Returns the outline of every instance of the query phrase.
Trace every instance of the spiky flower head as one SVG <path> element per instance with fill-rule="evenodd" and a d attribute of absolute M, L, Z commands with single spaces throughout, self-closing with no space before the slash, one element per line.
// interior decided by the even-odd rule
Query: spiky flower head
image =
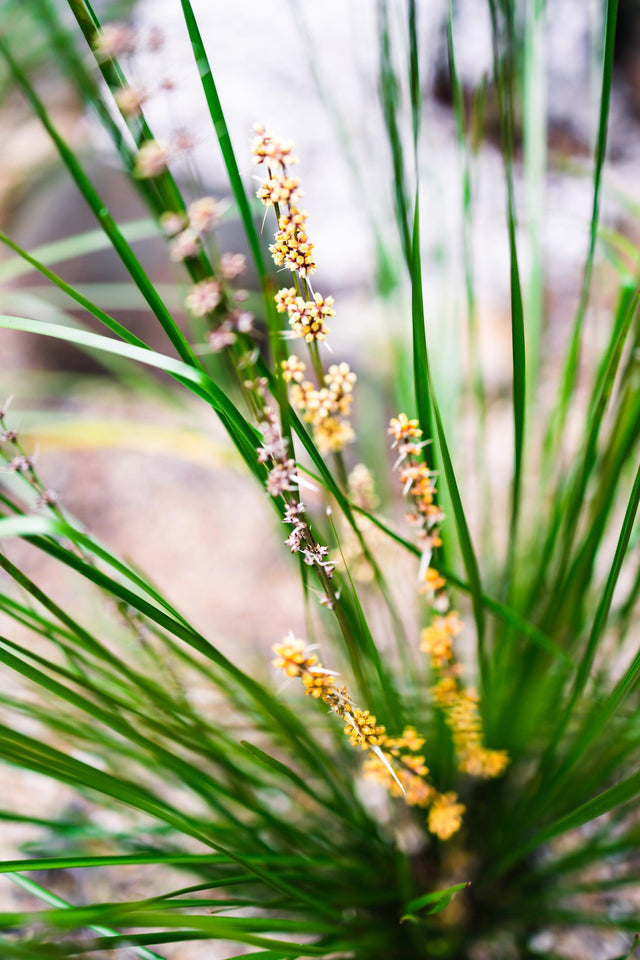
<path fill-rule="evenodd" d="M 355 433 L 349 421 L 329 416 L 319 421 L 314 427 L 314 438 L 321 453 L 336 453 L 341 451 L 355 439 Z"/>
<path fill-rule="evenodd" d="M 293 142 L 280 139 L 271 131 L 267 130 L 263 124 L 255 123 L 254 128 L 256 136 L 253 142 L 252 150 L 255 164 L 259 164 L 266 161 L 269 165 L 278 164 L 283 167 L 288 164 L 294 164 L 298 162 L 298 158 L 292 153 L 293 147 Z"/>
<path fill-rule="evenodd" d="M 333 304 L 334 300 L 330 297 L 324 298 L 320 293 L 315 293 L 313 301 L 306 301 L 301 297 L 296 297 L 292 303 L 288 303 L 287 307 L 289 320 L 295 334 L 309 342 L 324 340 L 329 333 L 329 329 L 326 325 L 326 320 L 334 316 Z"/>
<path fill-rule="evenodd" d="M 427 823 L 429 831 L 443 840 L 447 840 L 459 830 L 462 823 L 462 816 L 465 811 L 465 806 L 457 802 L 459 798 L 455 792 L 449 792 L 445 794 L 438 794 L 433 801 L 429 810 Z"/>
<path fill-rule="evenodd" d="M 361 746 L 364 751 L 373 746 L 379 746 L 385 740 L 385 727 L 377 725 L 375 716 L 367 710 L 362 710 L 355 708 L 352 713 L 345 713 L 346 723 L 344 733 L 348 735 L 353 746 Z"/>
<path fill-rule="evenodd" d="M 416 419 L 409 419 L 405 413 L 400 413 L 397 418 L 391 418 L 388 432 L 393 436 L 396 444 L 407 439 L 419 439 L 422 435 L 422 431 L 419 427 L 419 421 Z"/>
<path fill-rule="evenodd" d="M 281 362 L 282 373 L 283 379 L 287 382 L 293 381 L 300 384 L 304 378 L 304 374 L 306 370 L 306 364 L 294 355 L 290 355 L 287 359 Z"/>
<path fill-rule="evenodd" d="M 290 634 L 279 644 L 274 645 L 273 652 L 277 655 L 273 662 L 275 667 L 284 671 L 288 677 L 301 677 L 318 663 L 318 658 L 309 652 L 304 641 Z"/>
<path fill-rule="evenodd" d="M 288 212 L 280 216 L 278 223 L 279 229 L 275 236 L 275 242 L 269 248 L 276 266 L 284 266 L 303 277 L 307 276 L 313 273 L 316 267 L 313 255 L 313 245 L 310 241 L 305 230 L 306 214 L 292 205 Z"/>
<path fill-rule="evenodd" d="M 443 588 L 447 584 L 445 579 L 435 568 L 428 566 L 424 572 L 419 583 L 419 590 L 423 593 L 431 594 Z"/>
<path fill-rule="evenodd" d="M 316 699 L 321 699 L 326 702 L 328 697 L 332 697 L 336 689 L 333 675 L 327 673 L 320 669 L 315 670 L 313 669 L 303 675 L 302 679 L 305 691 L 305 695 L 309 695 Z"/>
<path fill-rule="evenodd" d="M 345 362 L 337 364 L 331 364 L 324 378 L 325 382 L 330 393 L 334 398 L 341 413 L 348 414 L 354 386 L 357 380 L 357 375 L 351 371 L 349 364 Z M 332 304 L 334 299 L 328 298 Z"/>
<path fill-rule="evenodd" d="M 490 749 L 479 746 L 473 746 L 466 751 L 460 759 L 459 766 L 462 771 L 470 775 L 487 779 L 497 778 L 503 774 L 509 763 L 509 755 L 507 751 Z"/>
<path fill-rule="evenodd" d="M 295 302 L 297 295 L 295 287 L 288 288 L 281 288 L 276 294 L 274 298 L 277 312 L 282 313 L 287 311 Z"/>
<path fill-rule="evenodd" d="M 278 204 L 292 204 L 302 196 L 299 179 L 283 175 L 281 176 L 271 177 L 263 182 L 257 192 L 257 197 L 268 207 Z"/>

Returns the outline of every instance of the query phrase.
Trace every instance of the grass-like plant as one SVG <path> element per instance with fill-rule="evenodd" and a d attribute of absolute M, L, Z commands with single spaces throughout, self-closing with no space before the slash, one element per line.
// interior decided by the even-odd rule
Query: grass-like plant
<path fill-rule="evenodd" d="M 411 347 L 407 356 L 394 333 L 397 378 L 385 399 L 387 418 L 350 422 L 358 372 L 325 350 L 338 306 L 323 288 L 290 142 L 258 126 L 252 154 L 264 175 L 255 200 L 240 173 L 250 157 L 236 158 L 200 30 L 189 0 L 180 0 L 203 90 L 260 288 L 248 297 L 236 288 L 243 257 L 221 254 L 213 240 L 220 208 L 210 197 L 185 196 L 170 167 L 187 142 L 158 143 L 144 116 L 144 92 L 127 81 L 127 62 L 137 38 L 120 23 L 101 24 L 87 0 L 28 5 L 69 79 L 102 125 L 188 282 L 188 332 L 131 247 L 150 224 L 118 225 L 46 107 L 7 16 L 0 41 L 5 69 L 45 128 L 101 231 L 90 243 L 112 247 L 167 338 L 160 353 L 55 272 L 56 260 L 86 250 L 87 237 L 51 245 L 39 256 L 0 234 L 13 256 L 2 264 L 5 280 L 35 270 L 106 332 L 80 322 L 3 315 L 0 327 L 61 340 L 97 355 L 122 383 L 159 397 L 150 367 L 172 378 L 165 394 L 212 408 L 244 468 L 266 492 L 277 529 L 298 566 L 313 638 L 274 637 L 274 663 L 251 675 L 223 654 L 137 569 L 96 540 L 53 494 L 11 417 L 23 398 L 1 413 L 0 539 L 23 538 L 97 593 L 104 608 L 97 628 L 53 599 L 2 551 L 0 564 L 11 587 L 2 596 L 0 756 L 4 762 L 67 785 L 92 808 L 118 812 L 117 829 L 49 810 L 31 818 L 3 803 L 1 820 L 33 823 L 44 831 L 27 858 L 0 863 L 0 871 L 34 898 L 33 909 L 0 913 L 2 958 L 58 958 L 114 950 L 113 956 L 174 957 L 191 940 L 219 940 L 260 957 L 459 958 L 561 957 L 560 931 L 589 927 L 617 935 L 609 955 L 630 955 L 640 916 L 624 892 L 638 882 L 637 653 L 640 390 L 636 247 L 612 231 L 601 231 L 619 291 L 595 368 L 581 371 L 581 349 L 597 248 L 617 5 L 607 0 L 602 43 L 600 114 L 593 169 L 593 204 L 581 295 L 556 383 L 557 399 L 547 423 L 540 413 L 540 371 L 546 354 L 539 235 L 534 235 L 532 281 L 523 303 L 514 190 L 514 142 L 521 131 L 532 196 L 544 175 L 544 117 L 535 108 L 544 75 L 535 53 L 544 37 L 545 3 L 534 2 L 524 22 L 510 0 L 489 0 L 494 42 L 493 96 L 500 125 L 506 187 L 511 289 L 513 466 L 508 504 L 485 502 L 486 518 L 471 523 L 461 492 L 473 482 L 489 497 L 490 458 L 483 445 L 491 410 L 481 368 L 472 252 L 473 172 L 486 88 L 467 102 L 456 68 L 453 6 L 447 24 L 448 65 L 462 174 L 467 330 L 461 408 L 479 448 L 474 473 L 461 476 L 460 438 L 436 388 L 439 359 L 428 343 L 422 283 L 419 180 L 422 102 L 416 2 L 401 3 L 406 65 L 390 20 L 398 5 L 378 4 L 380 88 L 399 244 L 378 233 L 383 294 L 394 282 L 410 292 L 405 319 Z M 419 618 L 408 626 L 388 564 L 389 552 L 415 565 Z M 388 434 L 390 478 L 379 486 L 403 500 L 408 520 L 392 521 L 391 503 L 380 502 L 368 464 L 381 460 L 368 438 Z M 119 869 L 150 870 L 162 894 L 130 901 L 118 892 Z M 56 871 L 83 869 L 87 902 L 70 904 L 56 892 Z M 216 710 L 199 707 L 189 692 L 194 677 L 216 697 Z M 484 533 L 495 523 L 507 531 L 505 551 Z M 572 441 L 567 426 L 583 424 Z M 406 107 L 408 136 L 399 120 Z"/>

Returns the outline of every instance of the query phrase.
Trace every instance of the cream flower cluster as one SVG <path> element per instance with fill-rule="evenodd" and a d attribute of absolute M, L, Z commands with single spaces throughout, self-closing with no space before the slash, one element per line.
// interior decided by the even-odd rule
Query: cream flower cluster
<path fill-rule="evenodd" d="M 328 323 L 335 315 L 333 298 L 312 290 L 309 279 L 316 269 L 312 245 L 307 233 L 307 214 L 296 205 L 302 195 L 299 179 L 291 177 L 288 167 L 297 162 L 291 142 L 282 140 L 262 125 L 256 125 L 253 152 L 255 163 L 266 165 L 268 175 L 257 191 L 257 195 L 267 207 L 275 210 L 278 226 L 274 241 L 270 248 L 275 264 L 291 271 L 294 285 L 281 288 L 275 295 L 276 310 L 287 315 L 290 327 L 289 336 L 305 340 L 310 351 L 317 351 L 317 345 L 326 339 L 330 331 Z M 326 374 L 322 370 L 317 352 L 311 354 L 316 382 L 303 377 L 307 366 L 294 355 L 283 362 L 283 377 L 291 386 L 291 402 L 312 426 L 315 440 L 322 453 L 340 453 L 354 438 L 354 430 L 346 417 L 351 405 L 351 396 L 356 377 L 344 363 L 331 366 Z"/>

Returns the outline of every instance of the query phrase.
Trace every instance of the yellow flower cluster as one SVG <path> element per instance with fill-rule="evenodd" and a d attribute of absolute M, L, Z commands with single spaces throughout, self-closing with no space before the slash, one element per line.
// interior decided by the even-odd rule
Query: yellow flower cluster
<path fill-rule="evenodd" d="M 290 207 L 289 212 L 278 217 L 278 223 L 279 229 L 275 235 L 274 242 L 269 248 L 275 264 L 279 266 L 283 266 L 305 279 L 315 272 L 316 266 L 313 254 L 313 245 L 309 239 L 305 227 L 307 214 L 294 207 Z M 263 200 L 260 190 L 257 195 Z"/>
<path fill-rule="evenodd" d="M 333 453 L 339 453 L 350 443 L 355 439 L 355 434 L 351 425 L 348 421 L 339 419 L 334 417 L 328 417 L 320 422 L 314 429 L 314 437 L 317 444 L 318 448 L 322 454 Z"/>
<path fill-rule="evenodd" d="M 274 244 L 270 246 L 270 251 L 277 266 L 284 266 L 301 278 L 305 278 L 315 271 L 315 262 L 313 256 L 313 246 L 306 233 L 306 213 L 298 209 L 295 203 L 302 195 L 299 179 L 290 177 L 287 172 L 287 166 L 297 162 L 297 158 L 292 154 L 292 143 L 281 139 L 258 123 L 254 128 L 257 135 L 254 141 L 252 150 L 255 164 L 267 164 L 268 177 L 259 187 L 257 195 L 267 207 L 274 207 L 278 220 L 278 230 L 275 236 Z"/>
<path fill-rule="evenodd" d="M 415 754 L 424 743 L 424 739 L 417 736 L 416 732 L 412 727 L 407 727 L 400 738 L 386 738 L 385 749 L 395 760 L 394 766 L 397 779 L 392 778 L 389 770 L 380 757 L 372 755 L 367 758 L 364 769 L 365 775 L 384 784 L 392 795 L 398 797 L 404 793 L 405 800 L 409 806 L 428 807 L 437 795 L 436 789 L 425 779 L 429 773 L 424 756 Z"/>
<path fill-rule="evenodd" d="M 291 401 L 313 427 L 315 440 L 321 453 L 338 453 L 354 439 L 354 431 L 346 418 L 351 404 L 351 395 L 355 378 L 346 363 L 330 366 L 328 375 L 323 374 L 317 347 L 329 334 L 328 321 L 335 316 L 333 298 L 313 291 L 307 278 L 316 270 L 312 244 L 308 237 L 306 228 L 307 214 L 296 206 L 296 202 L 300 195 L 299 180 L 291 178 L 287 172 L 287 165 L 297 160 L 291 156 L 292 143 L 280 139 L 260 125 L 255 128 L 257 136 L 253 148 L 255 163 L 266 163 L 269 175 L 259 188 L 257 195 L 267 207 L 274 206 L 278 220 L 278 230 L 270 248 L 275 264 L 292 270 L 294 286 L 281 288 L 274 297 L 277 311 L 288 315 L 292 337 L 304 339 L 309 346 L 318 382 L 314 383 L 304 379 L 305 366 L 294 355 L 282 363 L 283 379 L 292 384 Z"/>
<path fill-rule="evenodd" d="M 303 641 L 291 635 L 273 647 L 276 658 L 272 663 L 290 677 L 302 679 L 306 694 L 327 704 L 333 712 L 345 722 L 344 731 L 353 746 L 369 752 L 364 765 L 365 775 L 384 784 L 393 796 L 403 796 L 408 805 L 429 809 L 427 825 L 430 831 L 441 839 L 449 839 L 461 826 L 464 807 L 454 793 L 440 794 L 427 778 L 429 773 L 424 756 L 417 753 L 425 742 L 412 727 L 407 727 L 401 737 L 393 738 L 387 736 L 384 726 L 378 724 L 374 715 L 355 706 L 345 687 L 338 688 L 335 672 L 325 669 Z"/>
<path fill-rule="evenodd" d="M 276 204 L 290 204 L 301 197 L 301 192 L 299 188 L 300 180 L 284 176 L 271 177 L 264 181 L 257 192 L 257 196 L 267 206 L 272 206 Z"/>
<path fill-rule="evenodd" d="M 378 747 L 385 742 L 385 727 L 376 723 L 376 717 L 367 710 L 354 709 L 346 726 L 344 732 L 348 735 L 353 746 L 360 746 L 365 751 L 374 745 Z"/>
<path fill-rule="evenodd" d="M 295 288 L 282 288 L 275 296 L 277 312 L 287 312 L 290 324 L 295 335 L 304 338 L 308 343 L 324 340 L 329 333 L 329 329 L 324 322 L 335 315 L 333 308 L 333 297 L 323 298 L 319 293 L 315 293 L 312 300 L 306 301 L 301 297 L 296 296 Z"/>
<path fill-rule="evenodd" d="M 284 141 L 275 136 L 272 132 L 267 130 L 261 123 L 254 126 L 255 137 L 252 150 L 254 157 L 254 162 L 258 164 L 265 161 L 272 166 L 276 164 L 282 167 L 295 164 L 299 161 L 292 152 L 294 144 L 290 141 Z"/>
<path fill-rule="evenodd" d="M 471 688 L 462 688 L 456 676 L 446 675 L 434 687 L 432 692 L 434 701 L 444 713 L 446 722 L 451 731 L 459 769 L 469 775 L 487 779 L 502 776 L 508 764 L 509 758 L 507 751 L 484 748 L 482 724 L 479 712 L 477 693 Z"/>
<path fill-rule="evenodd" d="M 457 796 L 453 791 L 440 795 L 435 799 L 429 811 L 427 824 L 430 831 L 445 840 L 458 831 L 462 822 L 462 817 L 465 811 L 465 806 L 457 802 Z"/>
<path fill-rule="evenodd" d="M 409 419 L 405 413 L 400 413 L 397 418 L 392 418 L 390 421 L 389 431 L 394 437 L 396 443 L 418 440 L 422 435 L 422 431 L 419 427 L 419 421 L 416 419 Z M 420 448 L 416 448 L 418 454 Z"/>
<path fill-rule="evenodd" d="M 290 355 L 286 360 L 282 361 L 282 375 L 285 382 L 290 383 L 294 381 L 298 384 L 303 382 L 306 369 L 306 364 L 295 355 Z"/>
<path fill-rule="evenodd" d="M 452 643 L 453 638 L 462 632 L 463 624 L 456 612 L 453 611 L 444 616 L 436 617 L 429 626 L 422 630 L 420 649 L 431 656 L 432 665 L 438 668 L 446 667 L 454 658 Z"/>
<path fill-rule="evenodd" d="M 337 716 L 347 719 L 345 731 L 350 737 L 357 732 L 364 749 L 373 744 L 371 738 L 384 732 L 384 728 L 376 727 L 375 719 L 368 712 L 355 709 L 352 701 L 345 687 L 339 688 L 335 682 L 336 672 L 325 669 L 314 654 L 310 652 L 304 641 L 291 634 L 280 643 L 273 646 L 273 650 L 276 656 L 272 663 L 276 668 L 281 669 L 290 677 L 297 677 L 301 679 L 305 688 L 305 694 L 324 701 Z"/>
<path fill-rule="evenodd" d="M 278 657 L 273 662 L 274 666 L 284 671 L 288 677 L 306 677 L 318 663 L 318 657 L 307 652 L 304 642 L 291 635 L 273 648 Z"/>
<path fill-rule="evenodd" d="M 456 658 L 453 641 L 464 629 L 458 613 L 451 609 L 445 579 L 431 564 L 432 551 L 440 545 L 439 527 L 443 516 L 435 500 L 436 490 L 433 473 L 421 459 L 424 444 L 418 422 L 401 413 L 390 421 L 389 431 L 399 452 L 397 463 L 404 495 L 411 497 L 412 508 L 408 518 L 417 526 L 422 553 L 419 577 L 421 591 L 428 594 L 435 614 L 428 626 L 422 630 L 420 649 L 429 655 L 436 680 L 432 693 L 434 703 L 441 710 L 451 731 L 459 769 L 470 775 L 487 778 L 499 777 L 510 762 L 507 751 L 487 749 L 483 744 L 483 732 L 477 694 L 470 688 L 465 688 L 459 679 L 463 668 Z M 446 808 L 450 813 L 458 806 L 455 799 L 433 814 L 437 819 Z"/>
<path fill-rule="evenodd" d="M 290 397 L 292 405 L 302 413 L 306 421 L 312 424 L 314 431 L 314 439 L 322 453 L 341 451 L 355 436 L 350 423 L 344 418 L 349 414 L 353 397 L 353 388 L 357 378 L 347 363 L 332 364 L 324 377 L 325 386 L 318 391 L 312 382 L 305 379 L 306 365 L 293 354 L 282 362 L 283 379 L 291 384 Z"/>

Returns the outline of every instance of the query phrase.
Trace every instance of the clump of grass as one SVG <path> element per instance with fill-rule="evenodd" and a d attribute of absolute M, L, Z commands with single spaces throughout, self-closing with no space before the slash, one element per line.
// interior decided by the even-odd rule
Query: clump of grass
<path fill-rule="evenodd" d="M 227 658 L 144 574 L 85 531 L 54 494 L 21 437 L 12 409 L 1 413 L 0 539 L 23 538 L 95 591 L 104 609 L 97 627 L 60 605 L 3 551 L 0 564 L 13 588 L 0 597 L 0 610 L 15 633 L 0 639 L 4 676 L 0 752 L 4 762 L 66 785 L 96 810 L 117 811 L 117 829 L 44 810 L 34 818 L 3 808 L 0 819 L 35 824 L 46 831 L 26 857 L 2 863 L 0 869 L 29 895 L 24 910 L 0 913 L 2 955 L 12 959 L 78 956 L 105 950 L 163 960 L 194 940 L 218 940 L 263 957 L 454 958 L 561 956 L 561 931 L 595 928 L 617 935 L 610 952 L 632 955 L 640 917 L 624 891 L 636 884 L 639 780 L 635 710 L 640 663 L 633 637 L 640 589 L 637 512 L 640 501 L 637 276 L 637 250 L 610 231 L 603 237 L 615 255 L 618 300 L 583 409 L 575 386 L 596 252 L 617 4 L 607 3 L 591 221 L 583 284 L 550 419 L 537 423 L 538 370 L 544 351 L 540 288 L 522 298 L 514 183 L 514 139 L 521 63 L 530 95 L 540 81 L 526 44 L 540 42 L 544 5 L 537 4 L 523 35 L 511 4 L 489 2 L 494 34 L 494 77 L 505 167 L 511 291 L 513 466 L 510 501 L 489 506 L 509 534 L 504 557 L 491 537 L 477 537 L 463 498 L 457 439 L 434 384 L 434 356 L 425 332 L 418 168 L 422 106 L 416 4 L 404 6 L 407 62 L 401 75 L 385 2 L 379 5 L 381 98 L 391 162 L 399 251 L 411 304 L 406 311 L 413 376 L 409 411 L 371 425 L 358 395 L 357 370 L 327 353 L 329 327 L 340 323 L 340 303 L 315 289 L 316 263 L 291 143 L 258 126 L 252 152 L 267 169 L 257 197 L 276 214 L 273 243 L 265 250 L 255 209 L 234 154 L 213 75 L 190 0 L 180 0 L 192 50 L 258 281 L 257 295 L 239 289 L 245 255 L 218 249 L 216 230 L 225 209 L 202 191 L 187 195 L 170 171 L 175 157 L 191 149 L 188 137 L 161 144 L 144 118 L 147 93 L 127 80 L 127 59 L 139 41 L 125 24 L 101 24 L 86 0 L 68 0 L 76 27 L 69 32 L 48 2 L 39 5 L 64 69 L 100 119 L 167 246 L 167 257 L 186 271 L 188 328 L 184 330 L 132 250 L 129 227 L 116 224 L 78 157 L 65 141 L 27 72 L 9 30 L 0 43 L 7 69 L 48 132 L 68 172 L 167 338 L 167 352 L 158 351 L 57 274 L 46 264 L 2 233 L 3 244 L 112 334 L 105 336 L 78 324 L 2 315 L 0 327 L 58 339 L 111 359 L 113 375 L 156 397 L 153 378 L 130 375 L 132 367 L 164 371 L 173 381 L 170 392 L 213 409 L 243 466 L 266 493 L 280 537 L 299 563 L 301 585 L 322 653 L 295 636 L 275 638 L 276 668 L 303 685 L 283 689 L 269 662 L 255 676 Z M 468 344 L 479 343 L 470 228 L 479 98 L 469 118 L 455 63 L 453 7 L 446 29 L 453 103 L 465 187 L 463 213 Z M 388 519 L 393 507 L 376 493 L 368 435 L 383 438 L 388 428 L 413 536 Z M 425 606 L 418 619 L 401 607 L 396 581 L 383 556 L 409 556 Z M 481 366 L 473 360 L 466 395 L 481 443 L 491 411 Z M 150 871 L 162 892 L 141 900 L 118 896 L 119 869 Z M 59 896 L 55 872 L 83 868 L 88 894 L 80 904 Z M 190 694 L 190 676 L 215 693 L 218 709 L 204 710 Z M 567 445 L 568 411 L 584 421 L 579 442 Z M 475 642 L 467 659 L 456 648 L 463 629 Z M 405 137 L 398 117 L 405 104 L 410 128 Z M 524 137 L 541 136 L 533 121 L 523 125 Z M 488 476 L 466 478 L 489 491 Z M 535 486 L 523 481 L 539 468 Z"/>

